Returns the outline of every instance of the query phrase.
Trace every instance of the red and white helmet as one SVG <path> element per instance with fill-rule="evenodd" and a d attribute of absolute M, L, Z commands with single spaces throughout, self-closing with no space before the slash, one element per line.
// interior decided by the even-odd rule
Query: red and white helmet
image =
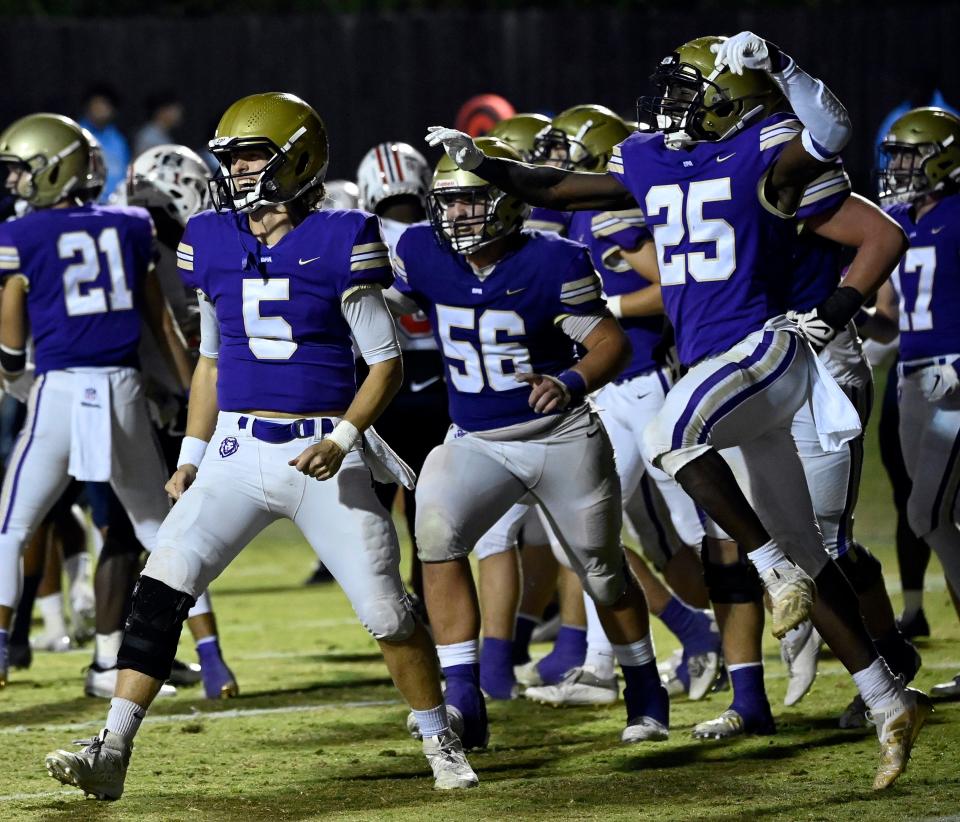
<path fill-rule="evenodd" d="M 377 206 L 386 199 L 401 195 L 413 195 L 423 202 L 430 187 L 431 169 L 424 157 L 411 145 L 400 142 L 384 142 L 371 148 L 358 166 L 357 181 L 360 192 L 360 208 L 375 213 Z"/>
<path fill-rule="evenodd" d="M 129 169 L 127 185 L 127 202 L 131 205 L 160 209 L 184 227 L 191 216 L 210 207 L 210 200 L 208 182 L 211 177 L 210 169 L 197 153 L 186 146 L 167 144 L 148 149 L 136 158 Z"/>

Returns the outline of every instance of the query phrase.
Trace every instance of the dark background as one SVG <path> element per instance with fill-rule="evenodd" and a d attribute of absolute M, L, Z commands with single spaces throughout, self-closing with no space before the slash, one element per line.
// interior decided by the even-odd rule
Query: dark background
<path fill-rule="evenodd" d="M 177 137 L 196 148 L 205 142 L 224 108 L 237 97 L 257 91 L 288 90 L 303 96 L 326 120 L 333 145 L 329 178 L 351 176 L 366 148 L 383 139 L 407 140 L 420 148 L 427 124 L 451 124 L 461 103 L 476 92 L 500 92 L 520 110 L 558 111 L 575 103 L 601 102 L 629 117 L 658 58 L 683 41 L 702 34 L 752 30 L 779 44 L 813 74 L 825 80 L 849 107 L 856 133 L 845 156 L 858 188 L 868 187 L 876 130 L 885 113 L 907 97 L 925 105 L 932 87 L 940 87 L 949 102 L 960 105 L 960 77 L 954 60 L 960 28 L 960 3 L 937 2 L 903 3 L 748 4 L 718 3 L 561 3 L 547 8 L 488 2 L 471 11 L 436 3 L 326 3 L 319 12 L 305 12 L 309 2 L 279 3 L 274 13 L 207 13 L 214 3 L 164 3 L 156 16 L 131 16 L 132 3 L 17 3 L 18 16 L 2 16 L 0 119 L 5 123 L 30 111 L 51 110 L 78 116 L 82 93 L 92 83 L 108 81 L 121 93 L 120 126 L 129 134 L 146 119 L 143 100 L 160 89 L 174 89 L 186 106 L 186 120 Z M 0 15 L 12 6 L 0 1 Z"/>

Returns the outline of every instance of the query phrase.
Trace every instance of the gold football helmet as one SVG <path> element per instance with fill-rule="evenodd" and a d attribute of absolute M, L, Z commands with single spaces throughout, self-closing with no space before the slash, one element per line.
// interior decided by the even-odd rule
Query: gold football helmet
<path fill-rule="evenodd" d="M 540 163 L 550 162 L 568 170 L 604 172 L 614 147 L 630 136 L 631 130 L 624 120 L 611 110 L 600 105 L 579 105 L 562 112 L 552 119 L 550 127 L 538 133 L 535 143 L 534 161 Z"/>
<path fill-rule="evenodd" d="M 549 128 L 551 123 L 550 119 L 544 115 L 535 113 L 521 113 L 500 121 L 489 131 L 487 136 L 498 138 L 515 149 L 525 161 L 531 160 L 537 135 L 545 129 Z"/>
<path fill-rule="evenodd" d="M 457 253 L 468 255 L 513 232 L 518 231 L 529 213 L 529 206 L 514 196 L 507 194 L 471 172 L 461 169 L 445 154 L 436 167 L 427 200 L 430 220 L 438 239 Z M 519 152 L 501 140 L 489 136 L 475 139 L 476 146 L 487 156 L 516 160 L 521 160 Z"/>
<path fill-rule="evenodd" d="M 888 205 L 900 202 L 911 202 L 928 194 L 943 190 L 948 187 L 955 188 L 960 181 L 960 118 L 943 109 L 935 107 L 922 107 L 909 111 L 894 122 L 879 148 L 878 193 L 881 204 Z"/>
<path fill-rule="evenodd" d="M 214 137 L 207 146 L 220 163 L 221 173 L 210 183 L 213 205 L 218 211 L 229 210 L 249 212 L 263 206 L 271 206 L 292 202 L 313 192 L 317 195 L 309 198 L 311 207 L 317 204 L 322 196 L 322 184 L 328 166 L 329 152 L 325 126 L 318 114 L 305 102 L 292 94 L 272 92 L 252 95 L 239 100 L 229 107 L 220 120 Z M 231 175 L 231 160 L 239 151 L 260 149 L 269 154 L 269 160 L 252 186 L 238 186 L 239 175 Z M 242 175 L 245 183 L 250 175 Z"/>

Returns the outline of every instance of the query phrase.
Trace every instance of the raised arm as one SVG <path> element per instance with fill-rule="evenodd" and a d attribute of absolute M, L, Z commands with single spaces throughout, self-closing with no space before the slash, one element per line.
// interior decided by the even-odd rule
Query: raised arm
<path fill-rule="evenodd" d="M 535 166 L 501 158 L 486 157 L 467 134 L 453 129 L 433 125 L 428 131 L 426 139 L 431 146 L 441 146 L 460 168 L 473 172 L 502 190 L 523 200 L 531 205 L 560 210 L 622 210 L 637 207 L 632 195 L 612 175 L 568 171 L 546 166 Z"/>

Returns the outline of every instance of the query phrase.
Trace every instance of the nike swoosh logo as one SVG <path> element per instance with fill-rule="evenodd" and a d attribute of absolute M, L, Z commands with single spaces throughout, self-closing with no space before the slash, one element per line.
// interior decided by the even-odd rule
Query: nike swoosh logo
<path fill-rule="evenodd" d="M 946 226 L 941 226 L 930 230 L 932 235 L 933 234 L 939 234 L 945 227 Z"/>
<path fill-rule="evenodd" d="M 507 296 L 511 296 L 522 292 L 526 290 L 526 287 L 522 288 L 516 289 L 507 289 L 506 294 Z"/>
<path fill-rule="evenodd" d="M 301 258 L 299 260 L 299 265 L 303 266 L 310 263 L 315 261 L 321 259 L 323 255 L 305 260 Z"/>
<path fill-rule="evenodd" d="M 590 433 L 588 432 L 586 435 L 587 438 L 591 438 L 595 436 L 599 433 L 599 428 Z"/>
<path fill-rule="evenodd" d="M 716 160 L 718 163 L 722 163 L 736 155 L 736 151 L 730 154 L 725 156 L 717 156 Z"/>
<path fill-rule="evenodd" d="M 442 379 L 438 376 L 436 376 L 421 382 L 410 382 L 409 387 L 411 392 L 417 393 L 432 385 Z"/>

